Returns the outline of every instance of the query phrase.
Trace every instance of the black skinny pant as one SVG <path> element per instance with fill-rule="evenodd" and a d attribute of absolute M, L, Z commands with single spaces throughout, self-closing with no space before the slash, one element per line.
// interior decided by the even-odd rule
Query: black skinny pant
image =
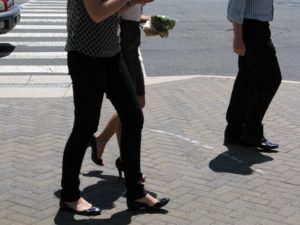
<path fill-rule="evenodd" d="M 75 111 L 75 115 L 73 128 L 65 147 L 63 158 L 62 185 L 62 192 L 61 197 L 63 201 L 74 201 L 80 198 L 79 179 L 79 175 L 84 155 L 91 137 L 97 130 L 100 117 L 100 112 L 104 93 L 106 93 L 118 113 L 122 124 L 121 151 L 125 169 L 125 182 L 127 189 L 127 198 L 137 199 L 144 196 L 145 192 L 142 184 L 139 184 L 140 176 L 140 157 L 141 135 L 143 124 L 143 115 L 133 86 L 123 60 L 120 55 L 110 58 L 100 58 L 88 56 L 77 52 L 68 52 L 68 63 L 69 73 L 72 80 Z"/>
<path fill-rule="evenodd" d="M 228 124 L 225 131 L 225 138 L 249 138 L 255 142 L 259 142 L 264 138 L 262 121 L 269 106 L 281 82 L 281 74 L 280 69 L 276 55 L 276 52 L 271 40 L 271 34 L 268 22 L 262 22 L 255 20 L 245 19 L 243 25 L 243 39 L 246 46 L 246 52 L 245 56 L 239 56 L 238 64 L 239 69 L 233 88 L 231 97 L 226 116 Z"/>

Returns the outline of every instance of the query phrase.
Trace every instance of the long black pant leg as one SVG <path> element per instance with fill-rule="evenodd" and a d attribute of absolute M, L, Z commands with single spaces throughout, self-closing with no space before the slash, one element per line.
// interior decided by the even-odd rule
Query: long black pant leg
<path fill-rule="evenodd" d="M 116 58 L 112 63 L 114 64 L 109 68 L 115 68 L 110 71 L 110 75 L 108 81 L 107 92 L 108 96 L 119 115 L 122 125 L 121 145 L 120 146 L 122 158 L 122 162 L 124 163 L 125 181 L 127 189 L 127 198 L 134 199 L 140 198 L 145 195 L 144 186 L 139 182 L 141 173 L 140 162 L 141 135 L 142 131 L 144 118 L 132 81 L 122 58 Z"/>
<path fill-rule="evenodd" d="M 253 94 L 255 85 L 255 81 L 251 78 L 253 77 L 249 69 L 244 57 L 239 57 L 238 63 L 239 71 L 235 80 L 233 87 L 229 104 L 226 115 L 227 125 L 225 131 L 225 138 L 239 139 L 243 130 L 244 122 L 247 112 L 253 103 L 253 99 L 251 97 Z"/>
<path fill-rule="evenodd" d="M 273 46 L 270 41 L 263 46 L 256 47 L 250 48 L 246 57 L 249 66 L 253 73 L 256 84 L 254 91 L 253 98 L 253 107 L 250 108 L 246 115 L 244 132 L 246 136 L 251 136 L 255 138 L 256 137 L 258 142 L 263 136 L 262 122 L 267 110 L 279 87 L 281 82 L 281 74 L 274 46 Z"/>
<path fill-rule="evenodd" d="M 103 97 L 105 81 L 105 73 L 100 73 L 101 70 L 105 69 L 105 62 L 93 57 L 89 57 L 76 52 L 70 52 L 68 55 L 68 62 L 69 72 L 72 79 L 73 89 L 74 109 L 74 123 L 72 131 L 66 144 L 63 157 L 62 174 L 62 190 L 61 197 L 63 201 L 73 201 L 78 200 L 80 196 L 79 181 L 79 175 L 86 148 L 91 137 L 97 130 L 100 115 L 100 111 Z M 94 73 L 97 68 L 99 72 Z"/>

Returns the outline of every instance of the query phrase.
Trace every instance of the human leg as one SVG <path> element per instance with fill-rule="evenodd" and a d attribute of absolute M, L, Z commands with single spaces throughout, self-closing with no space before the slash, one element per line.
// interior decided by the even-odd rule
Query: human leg
<path fill-rule="evenodd" d="M 276 56 L 270 52 L 266 52 L 263 54 L 264 56 L 260 61 L 256 61 L 261 65 L 257 65 L 258 68 L 261 68 L 260 72 L 257 78 L 258 80 L 254 102 L 255 102 L 255 107 L 252 107 L 250 111 L 248 112 L 246 120 L 246 127 L 251 134 L 251 129 L 255 131 L 256 129 L 259 130 L 266 112 L 268 108 L 278 89 L 281 82 L 281 74 Z M 267 48 L 266 51 L 270 51 Z"/>
<path fill-rule="evenodd" d="M 120 24 L 121 28 L 121 46 L 123 58 L 133 83 L 134 83 L 136 93 L 139 97 L 139 101 L 142 109 L 145 105 L 145 91 L 144 76 L 142 67 L 139 55 L 140 54 L 138 49 L 140 44 L 140 30 L 138 22 L 125 20 L 122 19 Z M 117 139 L 120 147 L 120 141 L 122 126 L 118 115 L 115 111 L 110 119 L 108 123 L 103 130 L 97 137 L 92 139 L 93 144 L 91 144 L 94 155 L 97 153 L 97 159 L 93 160 L 97 165 L 103 165 L 102 155 L 104 151 L 106 145 L 112 136 L 116 133 Z M 121 159 L 121 155 L 119 160 L 118 158 L 115 165 L 120 165 Z"/>
<path fill-rule="evenodd" d="M 145 91 L 144 76 L 139 57 L 139 53 L 138 48 L 139 50 L 141 35 L 140 33 L 139 22 L 121 19 L 120 25 L 121 29 L 121 41 L 122 57 L 126 66 L 126 68 L 129 73 L 132 84 L 133 83 L 136 95 L 138 96 L 138 100 L 142 109 L 145 105 Z M 119 146 L 120 146 L 120 143 L 122 131 L 122 125 L 119 119 L 117 126 L 117 134 Z M 122 155 L 120 151 L 120 158 L 119 162 L 121 162 Z"/>
<path fill-rule="evenodd" d="M 143 114 L 133 86 L 123 62 L 118 60 L 118 62 L 113 62 L 119 66 L 112 66 L 112 68 L 117 68 L 117 70 L 112 71 L 111 84 L 107 92 L 109 97 L 116 109 L 120 118 L 122 125 L 122 132 L 120 143 L 120 147 L 125 176 L 125 182 L 127 189 L 127 198 L 129 202 L 137 200 L 143 202 L 151 206 L 157 203 L 161 204 L 162 201 L 145 194 L 144 186 L 140 181 L 140 173 L 141 175 L 140 161 L 141 134 L 143 125 Z M 165 205 L 168 202 L 163 201 Z"/>
<path fill-rule="evenodd" d="M 75 117 L 72 131 L 66 144 L 63 157 L 62 176 L 62 187 L 61 198 L 62 202 L 66 203 L 75 210 L 78 207 L 82 209 L 82 207 L 88 209 L 91 205 L 83 200 L 80 195 L 79 184 L 79 175 L 83 158 L 91 136 L 96 130 L 98 125 L 104 89 L 101 84 L 105 83 L 98 80 L 103 77 L 94 73 L 95 66 L 99 67 L 99 61 L 95 59 L 76 52 L 68 52 L 68 62 L 69 72 L 72 80 L 73 88 L 74 106 L 75 108 L 74 113 Z M 87 73 L 91 76 L 86 76 Z"/>
<path fill-rule="evenodd" d="M 122 173 L 124 170 L 124 166 L 122 160 L 122 155 L 120 150 L 120 157 L 117 158 L 115 162 L 116 168 L 117 168 L 119 173 L 119 177 L 122 178 Z M 119 150 L 120 148 L 121 137 L 122 131 L 122 124 L 120 120 L 118 120 L 116 128 L 116 134 L 119 146 Z M 142 96 L 138 96 L 138 100 L 141 108 L 143 108 L 145 105 L 145 97 L 143 94 Z M 140 182 L 145 182 L 146 176 L 144 174 L 140 173 Z M 153 197 L 153 194 L 152 195 Z"/>
<path fill-rule="evenodd" d="M 107 143 L 116 132 L 117 140 L 120 147 L 120 142 L 122 127 L 121 123 L 118 116 L 117 112 L 114 112 L 111 117 L 108 123 L 104 129 L 97 137 L 93 137 L 92 144 L 91 142 L 92 151 L 94 151 L 95 152 L 91 154 L 96 154 L 97 159 L 92 160 L 98 163 L 95 163 L 102 166 L 104 165 L 102 157 L 105 147 Z M 143 94 L 142 96 L 138 96 L 138 99 L 141 107 L 142 109 L 145 105 L 145 97 Z"/>
<path fill-rule="evenodd" d="M 60 208 L 64 210 L 71 211 L 71 212 L 76 214 L 89 216 L 98 215 L 101 213 L 101 209 L 97 207 L 93 206 L 83 198 L 81 196 L 78 200 L 71 202 L 60 201 Z"/>
<path fill-rule="evenodd" d="M 111 117 L 109 121 L 101 133 L 97 136 L 93 136 L 90 143 L 92 150 L 92 160 L 97 164 L 101 166 L 105 165 L 104 164 L 103 161 L 102 156 L 104 152 L 106 144 L 107 144 L 110 139 L 116 132 L 117 128 L 119 125 L 119 118 L 117 113 L 115 112 L 114 112 Z"/>
<path fill-rule="evenodd" d="M 139 23 L 135 21 L 131 21 L 122 19 L 120 24 L 121 28 L 121 42 L 122 56 L 128 72 L 129 72 L 130 78 L 134 86 L 135 92 L 137 94 L 139 103 L 141 108 L 144 108 L 145 104 L 145 91 L 144 76 L 139 55 L 139 50 L 141 34 L 140 33 Z M 117 128 L 116 132 L 119 145 L 120 147 L 120 143 L 122 131 L 122 125 L 119 119 L 117 123 Z M 120 157 L 118 165 L 122 165 L 121 164 L 122 155 L 120 151 Z M 116 163 L 117 166 L 117 160 Z"/>
<path fill-rule="evenodd" d="M 126 71 L 125 63 L 119 63 L 120 59 L 116 58 L 112 63 L 112 67 L 111 74 L 107 91 L 108 96 L 118 113 L 122 124 L 122 130 L 121 134 L 120 147 L 122 158 L 124 162 L 125 168 L 125 177 L 126 183 L 130 184 L 133 183 L 133 187 L 138 180 L 138 174 L 140 171 L 140 151 L 141 135 L 143 124 L 143 114 L 140 108 L 134 88 Z M 143 186 L 137 186 L 138 192 L 143 191 Z M 126 176 L 129 172 L 131 176 Z"/>
<path fill-rule="evenodd" d="M 243 131 L 244 124 L 244 120 L 247 112 L 249 108 L 253 104 L 251 100 L 252 94 L 255 88 L 254 83 L 251 72 L 246 62 L 245 57 L 240 56 L 238 62 L 239 71 L 235 80 L 226 114 L 226 118 L 227 124 L 225 131 L 225 135 L 224 144 L 241 144 L 240 138 Z"/>
<path fill-rule="evenodd" d="M 139 103 L 141 108 L 144 108 L 145 104 L 145 90 L 144 75 L 142 67 L 142 63 L 140 59 L 140 53 L 139 49 L 140 43 L 140 32 L 139 23 L 137 22 L 125 20 L 122 19 L 120 24 L 121 26 L 121 46 L 123 59 L 130 76 L 130 78 L 134 86 L 135 92 L 137 94 Z M 120 151 L 120 157 L 116 161 L 116 166 L 119 171 L 119 176 L 121 177 L 124 166 L 122 160 L 122 154 Z M 122 131 L 122 125 L 119 119 L 117 124 L 117 128 L 116 132 L 119 145 L 120 147 L 120 143 Z M 141 172 L 140 179 L 143 183 L 145 181 L 145 177 Z"/>
<path fill-rule="evenodd" d="M 276 55 L 276 51 L 274 47 L 270 38 L 270 32 L 268 24 L 264 26 L 260 27 L 260 37 L 258 34 L 256 37 L 256 42 L 248 44 L 250 45 L 247 56 L 247 61 L 249 66 L 252 71 L 255 82 L 255 92 L 253 96 L 253 100 L 254 104 L 248 111 L 245 119 L 243 139 L 248 141 L 252 143 L 259 143 L 264 137 L 263 127 L 262 122 L 267 110 L 279 87 L 281 82 L 281 74 L 280 69 Z"/>

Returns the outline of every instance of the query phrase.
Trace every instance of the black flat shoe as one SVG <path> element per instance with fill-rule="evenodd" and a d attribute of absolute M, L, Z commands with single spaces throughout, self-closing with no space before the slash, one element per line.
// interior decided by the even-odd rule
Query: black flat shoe
<path fill-rule="evenodd" d="M 145 203 L 136 202 L 135 200 L 131 200 L 127 199 L 127 205 L 128 209 L 133 210 L 141 210 L 148 211 L 157 210 L 168 204 L 168 203 L 170 199 L 168 198 L 162 198 L 157 200 L 159 201 L 152 206 L 150 206 Z"/>
<path fill-rule="evenodd" d="M 278 148 L 279 146 L 280 145 L 271 142 L 264 138 L 260 139 L 262 140 L 258 142 L 257 141 L 244 138 L 243 139 L 235 138 L 225 138 L 223 143 L 225 146 L 230 145 L 239 145 L 247 147 L 255 147 L 259 149 L 266 150 L 273 150 Z"/>
<path fill-rule="evenodd" d="M 104 166 L 103 160 L 98 158 L 97 155 L 98 150 L 97 147 L 97 143 L 96 138 L 97 137 L 93 136 L 90 141 L 91 151 L 92 149 L 91 154 L 91 158 L 94 163 L 100 166 Z"/>
<path fill-rule="evenodd" d="M 265 139 L 261 142 L 262 143 L 257 144 L 257 148 L 259 148 L 265 150 L 271 150 L 276 149 L 280 146 L 279 145 L 271 142 Z"/>
<path fill-rule="evenodd" d="M 245 146 L 255 147 L 259 149 L 266 150 L 268 150 L 267 151 L 276 149 L 280 146 L 277 144 L 275 144 L 269 141 L 264 137 L 260 138 L 260 139 L 248 137 L 249 136 L 242 136 L 241 139 L 244 143 Z"/>
<path fill-rule="evenodd" d="M 78 211 L 72 208 L 68 205 L 62 201 L 60 201 L 60 208 L 63 210 L 69 211 L 75 214 L 88 216 L 92 216 L 99 215 L 101 213 L 101 209 L 97 207 L 92 206 L 92 207 L 83 211 Z"/>

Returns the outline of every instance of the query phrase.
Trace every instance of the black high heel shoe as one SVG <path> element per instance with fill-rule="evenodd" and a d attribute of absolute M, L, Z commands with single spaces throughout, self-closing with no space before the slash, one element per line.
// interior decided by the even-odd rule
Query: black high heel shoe
<path fill-rule="evenodd" d="M 118 157 L 115 162 L 115 165 L 117 169 L 119 174 L 119 178 L 121 179 L 122 177 L 122 173 L 124 170 L 123 164 L 120 158 L 121 157 Z"/>
<path fill-rule="evenodd" d="M 157 200 L 159 201 L 152 206 L 147 205 L 146 203 L 141 203 L 134 200 L 127 199 L 127 205 L 128 209 L 133 210 L 141 210 L 148 211 L 157 210 L 168 204 L 168 203 L 170 199 L 168 198 L 162 198 Z"/>
<path fill-rule="evenodd" d="M 91 208 L 81 211 L 78 211 L 72 208 L 64 202 L 62 201 L 60 201 L 60 207 L 62 210 L 66 210 L 71 212 L 75 214 L 89 216 L 95 216 L 101 214 L 101 209 L 97 207 L 92 206 Z"/>
<path fill-rule="evenodd" d="M 122 178 L 122 172 L 124 172 L 124 166 L 120 157 L 118 157 L 115 162 L 115 165 L 117 169 L 119 174 L 119 178 Z M 141 172 L 141 177 L 139 182 L 141 183 L 145 182 L 146 177 Z"/>
<path fill-rule="evenodd" d="M 91 158 L 94 163 L 100 166 L 104 166 L 103 160 L 98 158 L 97 153 L 98 151 L 96 138 L 97 137 L 93 136 L 90 141 L 91 151 L 92 149 L 91 154 Z"/>

